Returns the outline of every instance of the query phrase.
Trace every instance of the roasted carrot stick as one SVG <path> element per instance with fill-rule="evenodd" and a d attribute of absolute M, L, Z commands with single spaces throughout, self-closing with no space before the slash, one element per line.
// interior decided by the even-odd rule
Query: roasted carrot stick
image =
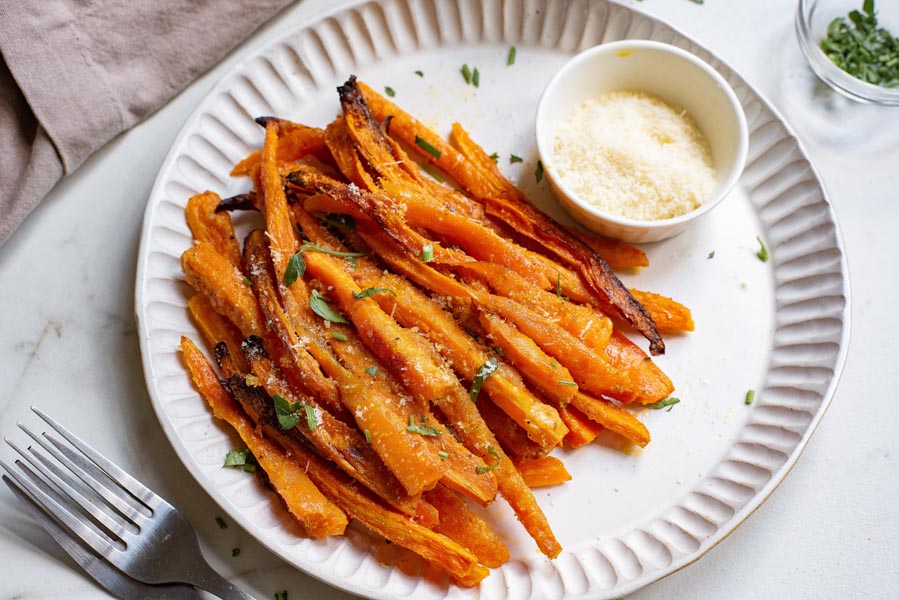
<path fill-rule="evenodd" d="M 242 337 L 234 325 L 226 318 L 215 312 L 208 298 L 202 294 L 195 294 L 188 302 L 188 309 L 197 327 L 210 346 L 213 347 L 220 342 L 225 342 L 236 362 L 236 369 L 240 372 L 247 373 L 249 369 L 241 351 Z"/>
<path fill-rule="evenodd" d="M 262 334 L 262 316 L 255 297 L 250 289 L 245 283 L 245 276 L 225 257 L 216 251 L 212 245 L 201 241 L 184 252 L 181 259 L 182 269 L 189 284 L 197 291 L 207 296 L 216 312 L 226 317 L 239 328 L 244 336 Z"/>
<path fill-rule="evenodd" d="M 590 443 L 606 428 L 604 426 L 591 420 L 582 412 L 572 405 L 569 405 L 559 409 L 560 416 L 569 428 L 569 432 L 564 439 L 564 444 L 566 448 L 574 449 Z"/>
<path fill-rule="evenodd" d="M 282 134 L 277 147 L 277 160 L 279 164 L 294 161 L 307 155 L 321 151 L 325 148 L 325 138 L 323 130 L 302 125 L 279 119 L 271 119 L 266 122 L 266 128 L 269 122 L 280 129 Z M 253 152 L 235 166 L 231 172 L 231 176 L 249 176 L 259 167 L 262 161 L 262 152 L 257 150 Z"/>
<path fill-rule="evenodd" d="M 593 421 L 620 435 L 642 447 L 646 446 L 650 440 L 650 435 L 644 424 L 638 420 L 635 415 L 625 408 L 616 405 L 608 401 L 590 396 L 579 392 L 572 401 L 572 405 Z"/>
<path fill-rule="evenodd" d="M 316 538 L 342 534 L 347 524 L 347 518 L 343 511 L 325 497 L 307 476 L 304 466 L 293 459 L 280 448 L 258 433 L 252 422 L 242 413 L 232 397 L 222 386 L 212 367 L 190 339 L 181 337 L 181 348 L 192 378 L 216 417 L 229 423 L 237 432 L 266 474 L 272 486 L 311 537 Z"/>
<path fill-rule="evenodd" d="M 227 213 L 215 211 L 221 201 L 220 195 L 208 191 L 192 196 L 188 201 L 185 211 L 186 219 L 196 241 L 209 243 L 223 256 L 227 258 L 235 267 L 242 270 L 242 259 L 239 246 L 230 217 Z"/>
<path fill-rule="evenodd" d="M 287 436 L 267 425 L 263 425 L 264 434 L 274 438 L 292 453 L 300 463 L 308 465 L 308 475 L 324 494 L 344 510 L 349 515 L 392 542 L 409 549 L 448 572 L 457 583 L 464 586 L 473 586 L 489 574 L 488 570 L 478 564 L 476 556 L 456 542 L 384 506 L 367 490 L 341 472 Z"/>
<path fill-rule="evenodd" d="M 465 502 L 451 491 L 439 485 L 424 496 L 440 513 L 440 522 L 433 530 L 448 537 L 474 553 L 480 563 L 488 567 L 497 568 L 506 562 L 511 555 L 503 542 L 489 527 L 483 520 L 469 509 Z"/>
<path fill-rule="evenodd" d="M 695 330 L 691 312 L 689 308 L 672 299 L 656 293 L 631 289 L 631 292 L 651 314 L 660 331 L 664 333 L 681 333 Z"/>
<path fill-rule="evenodd" d="M 568 472 L 564 465 L 558 458 L 551 456 L 527 460 L 519 463 L 516 465 L 524 480 L 531 488 L 538 487 L 543 487 L 556 485 L 571 480 L 571 476 Z"/>

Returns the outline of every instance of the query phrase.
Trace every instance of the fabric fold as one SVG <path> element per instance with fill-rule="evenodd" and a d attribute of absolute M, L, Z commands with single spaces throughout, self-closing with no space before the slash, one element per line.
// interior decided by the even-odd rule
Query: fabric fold
<path fill-rule="evenodd" d="M 0 158 L 0 245 L 64 174 L 69 174 L 109 140 L 146 118 L 218 61 L 285 5 L 290 0 L 158 0 L 148 3 L 119 0 L 45 0 L 38 2 L 0 0 L 0 50 L 5 64 L 0 73 L 0 138 L 6 155 Z"/>

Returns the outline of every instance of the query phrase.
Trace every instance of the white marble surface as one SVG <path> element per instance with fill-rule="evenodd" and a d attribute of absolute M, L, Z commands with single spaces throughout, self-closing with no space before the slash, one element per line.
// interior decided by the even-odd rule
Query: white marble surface
<path fill-rule="evenodd" d="M 897 541 L 899 526 L 895 393 L 888 379 L 895 362 L 890 341 L 899 324 L 893 300 L 899 290 L 894 228 L 899 219 L 899 136 L 887 134 L 899 123 L 899 109 L 843 108 L 827 115 L 834 127 L 822 127 L 817 115 L 796 109 L 789 98 L 804 89 L 793 68 L 796 52 L 792 26 L 794 1 L 708 0 L 701 6 L 687 0 L 646 0 L 634 4 L 673 23 L 730 62 L 787 114 L 797 129 L 830 192 L 842 230 L 849 262 L 853 301 L 852 341 L 846 368 L 832 406 L 791 475 L 750 519 L 697 563 L 629 597 L 633 599 L 678 598 L 893 598 L 899 586 Z M 139 127 L 116 139 L 54 190 L 0 251 L 0 432 L 21 441 L 16 422 L 37 424 L 27 407 L 38 404 L 178 505 L 199 530 L 206 554 L 222 572 L 259 598 L 271 598 L 276 591 L 287 589 L 291 597 L 336 600 L 347 596 L 286 566 L 233 524 L 221 531 L 213 519 L 220 512 L 176 459 L 153 413 L 144 387 L 133 315 L 133 288 L 138 236 L 145 203 L 158 168 L 183 122 L 204 94 L 243 51 L 239 49 Z M 0 598 L 106 598 L 26 515 L 4 486 L 0 491 L 0 554 L 3 558 Z M 244 45 L 257 43 L 263 34 L 282 31 L 331 7 L 327 0 L 303 0 L 277 17 Z M 0 455 L 7 462 L 13 455 L 6 448 Z"/>

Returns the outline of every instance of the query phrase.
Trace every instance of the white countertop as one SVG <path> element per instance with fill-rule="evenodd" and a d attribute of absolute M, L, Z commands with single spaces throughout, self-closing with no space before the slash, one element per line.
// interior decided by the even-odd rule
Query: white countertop
<path fill-rule="evenodd" d="M 899 219 L 899 138 L 869 123 L 899 123 L 899 110 L 839 106 L 831 115 L 834 129 L 823 128 L 791 107 L 787 97 L 799 87 L 790 67 L 798 51 L 793 34 L 794 1 L 708 0 L 701 6 L 687 0 L 647 0 L 633 4 L 672 23 L 725 59 L 788 115 L 828 188 L 842 232 L 849 263 L 853 305 L 851 345 L 843 377 L 829 411 L 793 471 L 753 516 L 698 562 L 634 594 L 629 599 L 806 598 L 892 598 L 899 587 L 899 508 L 899 437 L 895 433 L 897 393 L 888 382 L 895 364 L 890 340 L 899 328 L 899 275 L 895 229 Z M 36 423 L 27 407 L 38 404 L 176 504 L 199 530 L 206 555 L 220 571 L 259 598 L 271 598 L 276 591 L 288 590 L 291 598 L 339 599 L 349 597 L 285 565 L 234 524 L 222 531 L 213 520 L 220 511 L 179 462 L 157 422 L 145 390 L 133 313 L 135 262 L 144 207 L 158 169 L 179 129 L 202 97 L 248 46 L 271 32 L 279 33 L 329 8 L 328 0 L 304 0 L 282 13 L 233 54 L 144 123 L 114 140 L 58 186 L 0 250 L 0 433 L 11 437 L 18 421 Z M 3 558 L 0 598 L 107 598 L 24 512 L 5 487 L 0 485 L 0 554 Z M 239 558 L 230 556 L 233 547 L 242 549 Z M 0 456 L 9 461 L 13 453 L 2 450 Z"/>

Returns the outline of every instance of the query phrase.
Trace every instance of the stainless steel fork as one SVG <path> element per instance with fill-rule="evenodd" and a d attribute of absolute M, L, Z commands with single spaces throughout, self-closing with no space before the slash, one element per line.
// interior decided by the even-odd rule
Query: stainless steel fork
<path fill-rule="evenodd" d="M 3 480 L 19 500 L 23 502 L 32 516 L 77 563 L 99 584 L 117 598 L 128 600 L 139 598 L 143 600 L 202 600 L 194 587 L 184 584 L 149 585 L 132 579 L 96 555 L 86 547 L 71 533 L 56 522 L 52 516 L 9 477 L 3 474 Z"/>
<path fill-rule="evenodd" d="M 38 435 L 20 423 L 19 427 L 42 448 L 44 453 L 33 446 L 23 450 L 7 438 L 6 442 L 25 460 L 16 459 L 14 468 L 0 461 L 5 470 L 33 498 L 95 552 L 132 578 L 148 584 L 187 583 L 212 593 L 225 600 L 254 600 L 250 596 L 233 585 L 212 569 L 202 556 L 194 529 L 172 505 L 107 459 L 38 409 L 31 407 L 67 444 L 48 432 Z M 48 494 L 45 488 L 50 484 L 64 494 Z M 64 470 L 45 455 L 50 455 L 69 471 Z"/>

